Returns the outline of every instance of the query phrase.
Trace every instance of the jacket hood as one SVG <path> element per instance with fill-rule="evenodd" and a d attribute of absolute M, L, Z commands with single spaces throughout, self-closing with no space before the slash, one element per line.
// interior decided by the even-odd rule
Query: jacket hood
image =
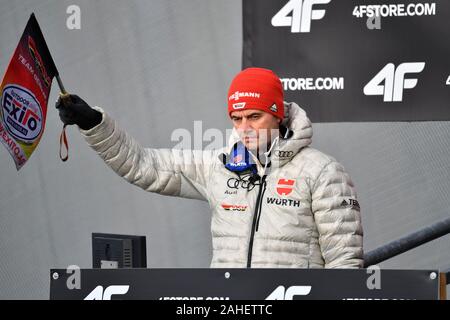
<path fill-rule="evenodd" d="M 309 146 L 312 142 L 313 131 L 311 122 L 306 113 L 299 105 L 293 102 L 284 102 L 285 114 L 284 120 L 282 121 L 281 126 L 285 128 L 285 130 L 280 130 L 284 136 L 276 137 L 270 150 L 264 154 L 268 157 L 272 167 L 281 167 L 287 163 L 301 151 L 304 147 Z M 234 146 L 240 141 L 240 137 L 234 128 L 229 140 L 227 148 L 227 157 L 229 156 Z M 252 153 L 252 156 L 257 164 L 256 158 Z"/>

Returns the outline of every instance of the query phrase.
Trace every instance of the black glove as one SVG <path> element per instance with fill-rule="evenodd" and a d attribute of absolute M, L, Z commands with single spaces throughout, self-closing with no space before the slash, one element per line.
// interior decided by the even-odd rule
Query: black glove
<path fill-rule="evenodd" d="M 62 122 L 66 125 L 71 125 L 75 124 L 79 126 L 80 129 L 87 130 L 91 129 L 102 122 L 102 114 L 98 111 L 90 107 L 86 102 L 76 95 L 69 95 L 64 97 L 60 97 L 57 101 L 55 106 L 59 111 L 59 115 Z"/>

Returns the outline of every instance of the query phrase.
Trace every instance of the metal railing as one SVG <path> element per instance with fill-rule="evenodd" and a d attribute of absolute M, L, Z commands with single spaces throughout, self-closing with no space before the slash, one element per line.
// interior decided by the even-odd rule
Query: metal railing
<path fill-rule="evenodd" d="M 450 218 L 447 218 L 430 226 L 426 227 L 408 235 L 391 242 L 383 246 L 371 251 L 364 255 L 364 266 L 366 267 L 377 264 L 398 255 L 415 248 L 421 245 L 446 235 L 450 233 Z M 447 275 L 447 285 L 449 282 L 449 275 L 450 269 L 446 271 Z"/>

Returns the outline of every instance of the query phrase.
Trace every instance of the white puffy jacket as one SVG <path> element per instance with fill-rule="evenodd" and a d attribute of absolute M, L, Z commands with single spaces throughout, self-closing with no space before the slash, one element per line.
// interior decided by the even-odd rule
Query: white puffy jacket
<path fill-rule="evenodd" d="M 357 268 L 363 266 L 363 234 L 359 207 L 353 183 L 341 164 L 331 157 L 311 147 L 312 130 L 311 123 L 302 109 L 294 103 L 285 103 L 286 117 L 283 123 L 292 133 L 288 139 L 279 139 L 272 149 L 269 170 L 257 162 L 260 181 L 250 181 L 255 175 L 239 176 L 225 168 L 222 155 L 230 152 L 238 138 L 233 134 L 228 149 L 204 151 L 157 149 L 143 148 L 100 108 L 95 108 L 103 113 L 103 122 L 90 130 L 80 130 L 88 143 L 113 170 L 128 181 L 147 191 L 167 195 L 208 201 L 212 210 L 212 224 L 213 254 L 211 267 L 220 268 L 271 267 L 292 268 Z"/>

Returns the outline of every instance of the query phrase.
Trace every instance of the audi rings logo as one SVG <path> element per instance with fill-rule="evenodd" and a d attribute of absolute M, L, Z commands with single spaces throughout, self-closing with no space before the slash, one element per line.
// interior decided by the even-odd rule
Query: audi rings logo
<path fill-rule="evenodd" d="M 294 152 L 292 151 L 277 151 L 275 152 L 275 156 L 276 156 L 280 158 L 290 158 L 294 156 Z"/>
<path fill-rule="evenodd" d="M 232 178 L 228 179 L 227 184 L 228 188 L 234 189 L 238 189 L 241 188 L 246 189 L 249 191 L 253 190 L 256 184 L 252 181 L 250 180 L 250 176 L 243 178 Z"/>

